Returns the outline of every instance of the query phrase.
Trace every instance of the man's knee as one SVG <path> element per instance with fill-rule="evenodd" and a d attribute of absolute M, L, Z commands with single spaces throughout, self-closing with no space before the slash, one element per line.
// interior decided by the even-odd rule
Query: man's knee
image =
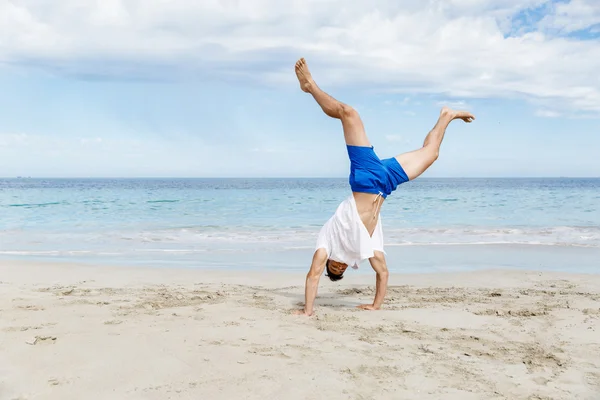
<path fill-rule="evenodd" d="M 352 120 L 353 119 L 358 119 L 360 118 L 358 113 L 354 108 L 350 106 L 345 104 L 341 104 L 340 112 L 342 119 Z"/>
<path fill-rule="evenodd" d="M 383 263 L 387 262 L 386 261 L 385 259 L 385 255 L 383 252 L 375 250 L 374 253 L 373 259 L 378 262 Z"/>
<path fill-rule="evenodd" d="M 427 146 L 424 148 L 425 150 L 426 163 L 430 165 L 434 163 L 439 157 L 439 148 L 435 146 Z"/>

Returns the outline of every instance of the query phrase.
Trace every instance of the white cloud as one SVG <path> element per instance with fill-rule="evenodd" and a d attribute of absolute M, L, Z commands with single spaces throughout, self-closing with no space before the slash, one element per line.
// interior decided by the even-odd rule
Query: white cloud
<path fill-rule="evenodd" d="M 396 101 L 394 100 L 385 100 L 383 103 L 384 105 L 389 106 L 406 106 L 410 104 L 411 100 L 409 97 L 405 97 L 401 100 Z"/>
<path fill-rule="evenodd" d="M 94 176 L 153 175 L 154 169 L 181 174 L 190 169 L 203 167 L 205 158 L 210 156 L 214 149 L 207 149 L 192 143 L 186 148 L 174 148 L 169 141 L 143 141 L 130 138 L 66 137 L 49 134 L 0 134 L 0 176 Z"/>
<path fill-rule="evenodd" d="M 102 138 L 98 137 L 94 138 L 83 137 L 85 138 L 80 138 L 80 141 L 81 145 L 95 144 L 100 143 L 102 142 Z"/>
<path fill-rule="evenodd" d="M 85 176 L 91 177 L 124 176 L 220 176 L 279 176 L 287 174 L 317 176 L 330 174 L 331 170 L 323 169 L 320 153 L 301 148 L 290 148 L 278 143 L 257 143 L 257 147 L 249 148 L 231 146 L 231 143 L 207 144 L 200 138 L 187 137 L 184 144 L 170 138 L 135 136 L 130 133 L 117 136 L 97 137 L 68 137 L 49 134 L 26 133 L 20 134 L 0 133 L 0 177 L 23 176 L 52 177 L 62 177 Z M 340 151 L 338 156 L 342 161 L 347 157 L 345 153 Z M 333 163 L 334 156 L 328 155 L 327 160 Z M 302 160 L 302 162 L 290 162 L 290 160 Z M 343 161 L 335 164 L 343 167 Z M 241 164 L 232 160 L 242 160 Z M 273 165 L 281 166 L 273 169 Z"/>
<path fill-rule="evenodd" d="M 403 137 L 400 135 L 395 135 L 389 134 L 385 136 L 386 140 L 392 142 L 399 142 L 403 140 Z"/>
<path fill-rule="evenodd" d="M 401 135 L 397 134 L 387 134 L 389 135 L 385 135 L 385 139 L 390 142 L 397 143 L 403 143 L 407 144 L 411 142 L 410 139 L 408 139 Z"/>
<path fill-rule="evenodd" d="M 439 106 L 446 106 L 455 109 L 469 109 L 471 106 L 467 103 L 465 101 L 459 100 L 449 100 L 447 101 L 441 101 L 437 102 L 438 107 Z"/>
<path fill-rule="evenodd" d="M 545 17 L 539 25 L 548 29 L 557 29 L 563 32 L 568 33 L 589 28 L 600 23 L 600 3 L 596 0 L 573 0 L 568 3 L 559 3 L 555 5 L 555 9 L 553 13 Z"/>
<path fill-rule="evenodd" d="M 570 31 L 591 26 L 598 21 L 598 2 L 594 0 L 577 0 L 553 6 L 537 31 L 510 37 L 512 17 L 517 13 L 548 2 L 544 0 L 462 0 L 442 1 L 376 0 L 369 2 L 344 2 L 340 0 L 217 0 L 168 2 L 156 0 L 54 1 L 46 0 L 28 1 L 0 0 L 0 62 L 16 65 L 29 65 L 76 75 L 92 74 L 166 78 L 198 73 L 210 77 L 254 78 L 271 85 L 293 84 L 293 63 L 297 57 L 306 56 L 317 77 L 329 86 L 356 84 L 376 85 L 382 90 L 411 93 L 439 94 L 460 99 L 493 97 L 522 98 L 559 105 L 567 111 L 600 112 L 600 81 L 596 78 L 600 65 L 600 46 L 597 40 L 579 40 L 547 35 L 547 26 Z"/>
<path fill-rule="evenodd" d="M 543 109 L 539 110 L 537 110 L 535 114 L 536 116 L 548 118 L 554 118 L 559 117 L 562 115 L 560 113 L 555 111 Z"/>
<path fill-rule="evenodd" d="M 0 147 L 9 147 L 26 145 L 28 140 L 28 135 L 23 133 L 5 133 L 0 135 Z"/>
<path fill-rule="evenodd" d="M 285 151 L 284 149 L 280 149 L 271 147 L 257 148 L 252 148 L 248 151 L 255 153 L 279 153 Z"/>

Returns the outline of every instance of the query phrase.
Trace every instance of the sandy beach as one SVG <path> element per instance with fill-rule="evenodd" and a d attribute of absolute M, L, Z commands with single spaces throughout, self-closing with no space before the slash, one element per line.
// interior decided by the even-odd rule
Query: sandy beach
<path fill-rule="evenodd" d="M 491 271 L 420 275 L 392 275 L 384 311 L 359 311 L 354 306 L 372 301 L 374 277 L 349 273 L 345 280 L 334 283 L 322 278 L 315 316 L 308 318 L 289 314 L 303 302 L 303 273 L 284 273 L 103 267 L 81 265 L 1 261 L 0 274 L 0 400 L 24 399 L 425 399 L 600 399 L 600 276 L 537 272 Z"/>

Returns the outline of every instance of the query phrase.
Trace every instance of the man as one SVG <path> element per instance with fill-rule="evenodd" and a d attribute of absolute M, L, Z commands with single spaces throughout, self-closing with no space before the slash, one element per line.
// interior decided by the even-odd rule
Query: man
<path fill-rule="evenodd" d="M 320 277 L 326 268 L 328 277 L 333 281 L 341 279 L 349 264 L 356 268 L 361 261 L 368 259 L 376 274 L 376 293 L 373 303 L 358 306 L 366 310 L 379 310 L 383 303 L 388 283 L 388 271 L 384 255 L 382 229 L 379 214 L 381 206 L 387 196 L 401 184 L 415 179 L 431 166 L 438 157 L 440 147 L 447 127 L 452 120 L 459 119 L 469 123 L 476 118 L 466 111 L 457 111 L 444 107 L 436 124 L 426 137 L 420 149 L 383 160 L 379 159 L 367 137 L 359 114 L 351 107 L 333 98 L 319 88 L 312 77 L 305 60 L 301 58 L 295 65 L 295 71 L 302 90 L 311 94 L 327 116 L 341 120 L 347 149 L 350 160 L 350 173 L 349 182 L 353 193 L 339 205 L 335 213 L 321 229 L 310 269 L 306 277 L 305 300 L 305 307 L 295 313 L 311 317 Z"/>

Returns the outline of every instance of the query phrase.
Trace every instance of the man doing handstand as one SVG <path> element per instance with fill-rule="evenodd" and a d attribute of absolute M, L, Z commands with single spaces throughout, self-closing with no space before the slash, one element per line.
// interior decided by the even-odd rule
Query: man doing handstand
<path fill-rule="evenodd" d="M 296 314 L 312 315 L 320 277 L 326 268 L 328 277 L 333 281 L 340 280 L 349 265 L 356 268 L 361 261 L 368 259 L 376 274 L 376 293 L 373 303 L 358 307 L 367 310 L 378 310 L 383 303 L 388 283 L 388 272 L 383 247 L 383 233 L 379 214 L 382 203 L 400 184 L 413 180 L 429 168 L 438 157 L 440 147 L 447 127 L 454 119 L 461 119 L 466 122 L 472 122 L 476 117 L 465 111 L 456 111 L 446 107 L 442 108 L 438 121 L 426 137 L 421 148 L 392 158 L 380 159 L 376 154 L 367 136 L 359 114 L 352 107 L 333 98 L 321 90 L 312 78 L 305 60 L 301 58 L 294 66 L 302 91 L 310 93 L 328 117 L 341 120 L 346 146 L 350 161 L 350 171 L 349 182 L 352 192 L 337 208 L 334 214 L 321 228 L 311 266 L 306 278 L 304 309 L 298 310 Z"/>

